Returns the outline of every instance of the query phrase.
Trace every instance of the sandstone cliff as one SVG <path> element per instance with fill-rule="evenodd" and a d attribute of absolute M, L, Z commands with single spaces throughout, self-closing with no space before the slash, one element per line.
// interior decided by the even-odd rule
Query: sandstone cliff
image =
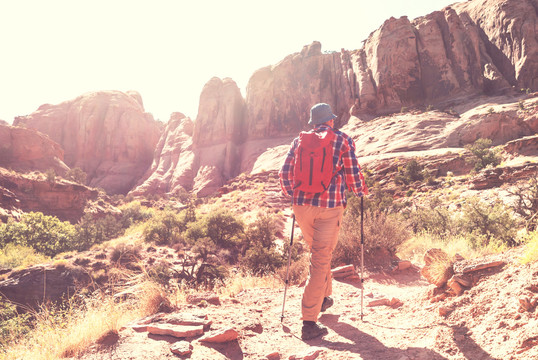
<path fill-rule="evenodd" d="M 482 94 L 497 94 L 511 88 L 537 90 L 538 48 L 535 28 L 537 21 L 537 0 L 477 0 L 454 5 L 411 21 L 406 17 L 389 19 L 369 36 L 361 49 L 327 54 L 321 52 L 321 44 L 315 42 L 298 53 L 289 56 L 276 65 L 260 69 L 251 77 L 247 89 L 248 127 L 250 137 L 267 137 L 293 133 L 305 127 L 311 105 L 321 101 L 331 103 L 342 125 L 346 122 L 350 114 L 360 116 L 365 113 L 380 114 L 398 111 L 403 107 L 425 106 L 456 98 Z"/>
<path fill-rule="evenodd" d="M 64 152 L 60 145 L 50 139 L 45 135 L 40 133 L 35 130 L 0 124 L 0 167 L 9 168 L 16 171 L 23 172 L 31 171 L 35 170 L 44 172 L 50 169 L 54 170 L 56 174 L 63 175 L 69 169 L 63 161 L 64 156 Z"/>
<path fill-rule="evenodd" d="M 176 193 L 182 190 L 191 191 L 199 196 L 205 196 L 214 192 L 230 178 L 239 174 L 241 163 L 241 145 L 245 138 L 245 102 L 236 83 L 229 78 L 221 79 L 214 77 L 203 88 L 200 98 L 198 115 L 194 124 L 190 119 L 179 113 L 173 114 L 157 146 L 152 166 L 139 186 L 131 193 L 137 195 L 152 193 Z"/>
<path fill-rule="evenodd" d="M 154 120 L 152 115 L 144 111 L 140 95 L 135 92 L 125 93 L 117 91 L 104 91 L 85 94 L 72 100 L 56 105 L 43 105 L 32 114 L 16 118 L 14 124 L 36 129 L 49 136 L 63 147 L 65 154 L 65 163 L 71 167 L 79 167 L 87 173 L 89 185 L 102 188 L 111 194 L 128 192 L 151 164 L 154 149 L 160 135 L 160 125 Z"/>
<path fill-rule="evenodd" d="M 180 186 L 202 195 L 214 191 L 227 180 L 241 172 L 261 172 L 278 167 L 292 137 L 307 127 L 310 106 L 318 102 L 329 102 L 338 118 L 338 125 L 364 132 L 356 136 L 362 154 L 371 156 L 436 148 L 460 148 L 480 137 L 489 137 L 497 144 L 533 134 L 537 129 L 534 118 L 523 115 L 517 109 L 517 94 L 521 89 L 538 90 L 536 80 L 538 46 L 536 38 L 537 0 L 474 0 L 453 5 L 414 20 L 405 17 L 388 19 L 365 40 L 363 47 L 357 50 L 327 53 L 322 51 L 320 42 L 314 42 L 297 53 L 289 55 L 277 64 L 259 69 L 250 77 L 244 104 L 236 85 L 230 79 L 209 81 L 201 94 L 198 117 L 195 122 L 191 148 L 188 136 L 181 141 L 181 147 L 192 149 L 177 158 L 173 167 L 182 169 L 173 184 L 168 182 L 169 176 L 161 177 L 159 188 L 169 191 Z M 412 114 L 396 115 L 396 122 L 381 116 L 407 109 L 427 109 L 431 104 L 446 114 L 428 113 L 417 117 Z M 372 124 L 360 127 L 361 122 L 376 119 Z M 159 176 L 146 175 L 156 183 Z M 499 105 L 505 102 L 511 111 Z M 157 153 L 154 165 L 160 163 Z"/>

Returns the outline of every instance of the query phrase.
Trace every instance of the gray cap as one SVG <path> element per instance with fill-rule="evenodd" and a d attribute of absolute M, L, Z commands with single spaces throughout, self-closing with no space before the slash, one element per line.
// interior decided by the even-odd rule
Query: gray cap
<path fill-rule="evenodd" d="M 318 103 L 311 108 L 310 113 L 310 118 L 308 124 L 311 125 L 317 125 L 322 124 L 331 120 L 337 117 L 337 116 L 333 114 L 330 105 L 323 103 Z"/>

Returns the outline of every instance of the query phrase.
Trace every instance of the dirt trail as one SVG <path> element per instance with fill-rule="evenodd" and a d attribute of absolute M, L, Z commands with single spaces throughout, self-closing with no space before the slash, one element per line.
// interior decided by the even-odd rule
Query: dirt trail
<path fill-rule="evenodd" d="M 177 312 L 209 316 L 212 329 L 234 328 L 240 335 L 238 340 L 219 345 L 206 345 L 193 338 L 187 339 L 194 347 L 189 359 L 266 359 L 271 353 L 279 353 L 274 359 L 316 359 L 410 360 L 461 359 L 483 360 L 490 359 L 538 359 L 538 310 L 519 312 L 519 298 L 533 293 L 528 290 L 529 286 L 538 286 L 538 264 L 522 265 L 511 264 L 482 280 L 474 287 L 461 296 L 433 304 L 427 298 L 429 284 L 414 270 L 398 273 L 370 275 L 365 281 L 363 320 L 361 320 L 361 300 L 360 280 L 348 281 L 334 281 L 333 296 L 336 304 L 320 317 L 319 321 L 329 328 L 329 334 L 322 338 L 305 341 L 300 340 L 300 303 L 303 287 L 291 286 L 288 290 L 284 322 L 280 318 L 282 309 L 283 289 L 251 289 L 243 291 L 234 298 L 221 299 L 222 304 L 203 307 L 184 304 Z M 83 359 L 167 359 L 182 358 L 171 353 L 170 345 L 180 340 L 172 337 L 151 335 L 126 327 L 110 345 L 95 346 Z M 366 307 L 372 299 L 397 297 L 404 304 L 396 309 L 386 306 Z M 448 315 L 440 316 L 440 307 L 448 310 Z"/>

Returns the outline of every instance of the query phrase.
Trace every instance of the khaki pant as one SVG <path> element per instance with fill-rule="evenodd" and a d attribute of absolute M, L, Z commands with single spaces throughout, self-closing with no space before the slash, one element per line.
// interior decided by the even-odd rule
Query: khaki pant
<path fill-rule="evenodd" d="M 311 321 L 317 321 L 321 308 L 324 297 L 331 295 L 332 291 L 332 283 L 331 264 L 332 254 L 336 246 L 344 207 L 330 208 L 324 208 L 312 206 L 302 206 L 294 205 L 293 210 L 298 224 L 303 234 L 305 240 L 311 251 L 310 262 L 309 275 L 303 295 L 302 302 L 302 320 Z"/>

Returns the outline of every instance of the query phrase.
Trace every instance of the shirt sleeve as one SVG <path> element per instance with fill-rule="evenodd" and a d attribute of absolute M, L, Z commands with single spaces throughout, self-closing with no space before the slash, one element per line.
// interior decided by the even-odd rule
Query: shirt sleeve
<path fill-rule="evenodd" d="M 292 179 L 294 170 L 294 166 L 295 150 L 298 144 L 298 140 L 296 138 L 292 143 L 284 161 L 283 165 L 279 172 L 280 183 L 282 191 L 286 196 L 293 197 L 293 183 Z"/>
<path fill-rule="evenodd" d="M 351 137 L 346 136 L 343 146 L 342 161 L 343 165 L 345 182 L 348 188 L 352 190 L 357 196 L 362 196 L 368 194 L 368 189 L 365 182 L 362 172 L 355 153 L 355 143 Z"/>

